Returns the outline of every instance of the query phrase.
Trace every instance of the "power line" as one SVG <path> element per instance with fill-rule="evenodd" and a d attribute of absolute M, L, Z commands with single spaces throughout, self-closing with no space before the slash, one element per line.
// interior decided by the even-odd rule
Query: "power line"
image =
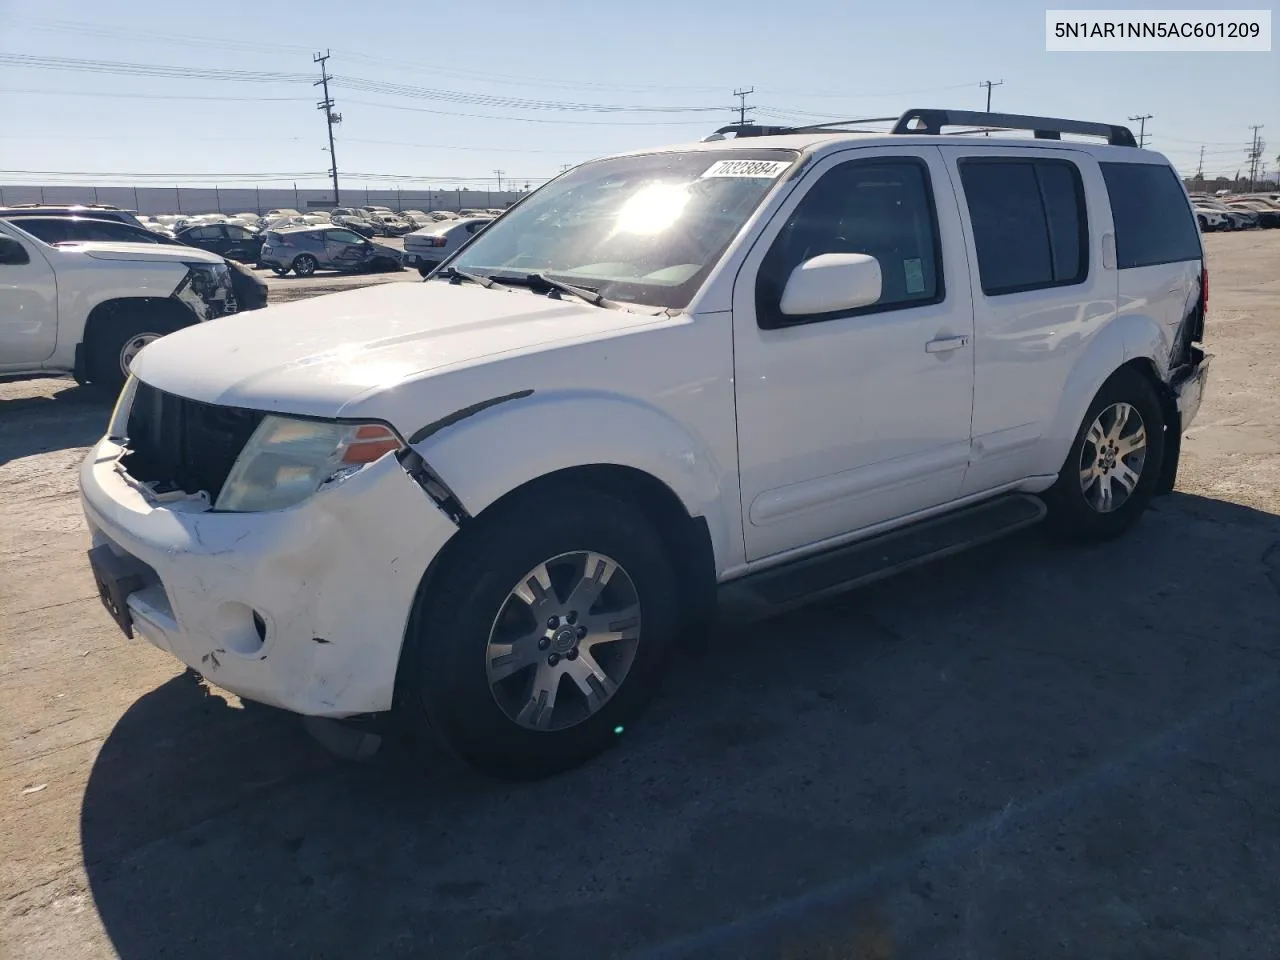
<path fill-rule="evenodd" d="M 746 125 L 746 111 L 755 107 L 748 108 L 746 104 L 746 97 L 755 92 L 753 87 L 749 88 L 735 89 L 732 94 L 739 99 L 738 113 L 739 115 L 738 123 L 741 127 Z"/>
<path fill-rule="evenodd" d="M 648 120 L 573 120 L 538 117 L 499 116 L 440 110 L 431 108 L 348 99 L 347 103 L 377 108 L 426 113 L 447 116 L 532 123 L 602 126 L 668 126 L 683 125 L 707 127 L 706 121 Z"/>

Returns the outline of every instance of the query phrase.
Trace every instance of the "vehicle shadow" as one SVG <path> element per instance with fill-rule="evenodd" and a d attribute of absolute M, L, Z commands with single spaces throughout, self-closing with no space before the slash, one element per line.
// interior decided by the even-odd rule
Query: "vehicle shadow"
<path fill-rule="evenodd" d="M 103 435 L 114 403 L 91 388 L 76 385 L 73 381 L 67 379 L 66 386 L 55 391 L 0 399 L 0 465 L 21 458 L 70 448 L 91 446 Z"/>
<path fill-rule="evenodd" d="M 185 675 L 140 698 L 117 723 L 95 761 L 82 804 L 82 851 L 95 906 L 121 960 L 156 957 L 604 958 L 712 931 L 671 956 L 957 956 L 960 939 L 975 956 L 1063 956 L 1068 931 L 1090 930 L 1097 956 L 1168 955 L 1213 903 L 1272 904 L 1280 894 L 1280 864 L 1245 851 L 1280 844 L 1280 821 L 1268 814 L 1280 776 L 1273 744 L 1239 768 L 1225 747 L 1202 762 L 1181 739 L 1189 720 L 1275 675 L 1280 613 L 1280 517 L 1177 493 L 1162 500 L 1129 537 L 1100 547 L 1063 547 L 1031 532 L 781 618 L 717 634 L 700 651 L 679 657 L 662 697 L 617 748 L 582 769 L 537 784 L 496 783 L 426 759 L 396 743 L 371 767 L 334 761 L 308 738 L 297 719 L 265 708 L 239 709 Z M 859 928 L 828 954 L 786 946 L 826 936 L 833 913 Z M 1140 764 L 1118 795 L 1098 800 L 1095 771 Z M 1178 742 L 1168 775 L 1152 776 L 1153 742 Z M 1263 777 L 1259 798 L 1222 811 L 1212 806 Z M 1180 858 L 1215 863 L 1204 889 Z M 1205 784 L 1173 788 L 1176 777 L 1208 778 Z M 1055 797 L 1073 798 L 1052 809 L 1035 806 Z M 1107 905 L 1122 891 L 1127 914 Z M 1043 811 L 1024 824 L 1016 810 Z"/>

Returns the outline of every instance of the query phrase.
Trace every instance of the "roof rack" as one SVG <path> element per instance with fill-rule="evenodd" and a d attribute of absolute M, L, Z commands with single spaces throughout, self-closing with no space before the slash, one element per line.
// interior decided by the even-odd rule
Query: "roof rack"
<path fill-rule="evenodd" d="M 1130 129 L 1124 126 L 1066 119 L 970 111 L 914 108 L 906 111 L 897 121 L 891 133 L 939 135 L 943 126 L 967 126 L 995 129 L 1034 131 L 1035 139 L 1060 140 L 1063 133 L 1100 137 L 1112 145 L 1136 147 L 1137 143 Z"/>
<path fill-rule="evenodd" d="M 847 120 L 792 127 L 749 124 L 732 124 L 718 129 L 705 140 L 725 139 L 725 134 L 732 132 L 738 137 L 755 137 L 827 131 L 838 132 L 859 124 L 893 121 L 892 135 L 942 135 L 942 128 L 949 126 L 976 127 L 976 131 L 954 131 L 950 134 L 1006 130 L 1032 130 L 1036 139 L 1060 140 L 1063 133 L 1099 137 L 1116 146 L 1138 147 L 1131 129 L 1124 126 L 1066 119 L 983 112 L 924 108 L 912 108 L 898 117 Z"/>
<path fill-rule="evenodd" d="M 844 128 L 867 123 L 884 123 L 897 121 L 899 117 L 880 117 L 831 121 L 801 126 L 772 126 L 735 123 L 719 128 L 703 140 L 724 139 L 724 134 L 733 133 L 738 137 L 748 137 L 769 136 L 815 132 L 844 132 Z"/>

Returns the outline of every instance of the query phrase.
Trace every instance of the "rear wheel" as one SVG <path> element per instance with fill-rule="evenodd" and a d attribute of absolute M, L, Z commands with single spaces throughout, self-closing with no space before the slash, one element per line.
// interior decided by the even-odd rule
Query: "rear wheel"
<path fill-rule="evenodd" d="M 1132 368 L 1117 372 L 1097 394 L 1080 427 L 1056 483 L 1045 495 L 1051 526 L 1062 535 L 1079 540 L 1105 540 L 1127 530 L 1146 509 L 1158 485 L 1164 449 L 1164 419 L 1158 397 L 1148 380 Z"/>
<path fill-rule="evenodd" d="M 289 272 L 290 267 L 275 264 L 271 264 L 271 269 L 277 276 L 282 277 L 286 276 Z"/>
<path fill-rule="evenodd" d="M 309 277 L 314 273 L 318 266 L 318 262 L 315 257 L 309 254 L 302 254 L 295 258 L 291 266 L 298 277 Z"/>
<path fill-rule="evenodd" d="M 626 502 L 592 489 L 559 490 L 528 498 L 478 522 L 458 546 L 413 620 L 401 673 L 402 703 L 409 719 L 462 760 L 493 775 L 521 778 L 544 777 L 582 762 L 607 748 L 640 712 L 655 689 L 679 621 L 679 606 L 671 562 L 661 538 L 641 513 Z"/>

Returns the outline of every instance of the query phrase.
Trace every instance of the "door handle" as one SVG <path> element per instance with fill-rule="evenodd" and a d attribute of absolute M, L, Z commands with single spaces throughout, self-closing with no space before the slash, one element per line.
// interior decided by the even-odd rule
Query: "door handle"
<path fill-rule="evenodd" d="M 936 338 L 927 342 L 925 348 L 927 353 L 936 354 L 949 352 L 968 346 L 970 337 L 966 336 L 953 336 Z"/>

